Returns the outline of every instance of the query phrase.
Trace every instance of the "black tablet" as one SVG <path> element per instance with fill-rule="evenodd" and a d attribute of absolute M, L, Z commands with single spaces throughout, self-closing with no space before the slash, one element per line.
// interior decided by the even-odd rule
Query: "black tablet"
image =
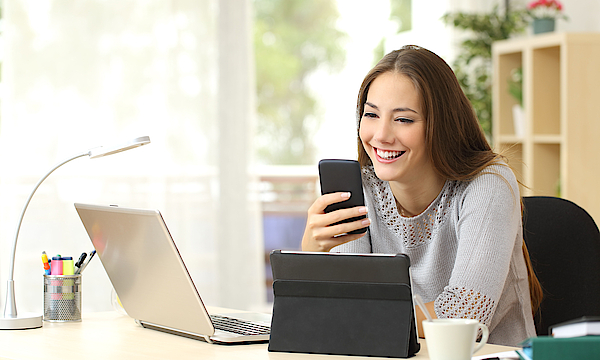
<path fill-rule="evenodd" d="M 406 254 L 361 254 L 298 252 L 274 250 L 270 256 L 273 278 L 274 301 L 269 351 L 279 351 L 347 355 L 397 357 L 404 358 L 414 355 L 419 349 L 416 333 L 414 311 L 410 281 L 410 260 Z"/>

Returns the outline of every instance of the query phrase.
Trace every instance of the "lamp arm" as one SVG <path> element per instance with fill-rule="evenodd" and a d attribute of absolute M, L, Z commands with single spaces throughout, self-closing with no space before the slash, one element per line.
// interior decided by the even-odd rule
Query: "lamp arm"
<path fill-rule="evenodd" d="M 12 247 L 12 251 L 10 259 L 9 278 L 7 282 L 8 283 L 7 290 L 5 307 L 4 311 L 5 317 L 16 317 L 17 313 L 16 308 L 13 280 L 14 280 L 14 270 L 17 242 L 20 229 L 24 216 L 30 202 L 36 191 L 46 178 L 61 166 L 77 158 L 85 156 L 90 156 L 91 152 L 87 150 L 87 152 L 76 155 L 65 160 L 56 165 L 38 181 L 28 198 L 22 210 L 16 229 Z"/>

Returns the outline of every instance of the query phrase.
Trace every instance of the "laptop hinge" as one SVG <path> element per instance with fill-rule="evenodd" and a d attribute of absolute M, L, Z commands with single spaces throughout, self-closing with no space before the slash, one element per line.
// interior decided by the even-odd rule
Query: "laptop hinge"
<path fill-rule="evenodd" d="M 139 320 L 135 320 L 138 324 L 145 328 L 161 331 L 167 333 L 181 336 L 197 340 L 201 340 L 206 342 L 212 344 L 213 342 L 208 335 L 203 335 L 181 330 L 169 327 L 162 325 L 158 325 L 143 321 Z"/>

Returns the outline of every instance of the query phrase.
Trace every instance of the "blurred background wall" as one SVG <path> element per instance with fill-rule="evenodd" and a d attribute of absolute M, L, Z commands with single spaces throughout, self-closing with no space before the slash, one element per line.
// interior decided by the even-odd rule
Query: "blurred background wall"
<path fill-rule="evenodd" d="M 244 1 L 197 1 L 193 0 L 155 1 L 41 1 L 16 0 L 3 2 L 3 41 L 0 143 L 0 263 L 2 306 L 4 299 L 10 247 L 21 208 L 36 181 L 55 164 L 72 155 L 97 146 L 118 143 L 143 135 L 150 136 L 152 143 L 141 148 L 99 159 L 78 159 L 57 170 L 37 191 L 25 216 L 17 248 L 15 281 L 18 311 L 42 311 L 41 252 L 77 257 L 93 249 L 73 206 L 76 202 L 160 209 L 196 284 L 206 303 L 247 309 L 264 305 L 264 281 L 260 209 L 253 182 L 248 170 L 251 159 L 250 143 L 254 118 L 254 80 L 251 42 L 251 3 Z M 111 286 L 99 260 L 94 259 L 83 275 L 83 307 L 88 311 L 110 309 Z"/>

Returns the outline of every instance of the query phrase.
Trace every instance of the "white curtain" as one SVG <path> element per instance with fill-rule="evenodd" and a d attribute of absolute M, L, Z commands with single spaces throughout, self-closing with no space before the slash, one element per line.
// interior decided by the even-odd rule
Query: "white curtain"
<path fill-rule="evenodd" d="M 73 206 L 74 202 L 160 209 L 200 293 L 206 304 L 245 309 L 261 308 L 265 303 L 264 272 L 260 214 L 253 179 L 248 170 L 251 165 L 250 137 L 252 132 L 254 84 L 250 29 L 251 10 L 249 0 L 86 0 L 13 0 L 4 2 L 3 15 L 2 87 L 0 131 L 0 303 L 4 309 L 10 250 L 18 217 L 26 198 L 37 180 L 58 162 L 93 147 L 118 143 L 143 135 L 151 136 L 151 145 L 99 159 L 77 159 L 60 168 L 41 185 L 27 210 L 18 241 L 15 271 L 17 310 L 21 312 L 42 312 L 43 292 L 41 252 L 77 257 L 93 249 Z M 110 310 L 111 285 L 99 260 L 95 259 L 83 273 L 83 311 Z"/>

